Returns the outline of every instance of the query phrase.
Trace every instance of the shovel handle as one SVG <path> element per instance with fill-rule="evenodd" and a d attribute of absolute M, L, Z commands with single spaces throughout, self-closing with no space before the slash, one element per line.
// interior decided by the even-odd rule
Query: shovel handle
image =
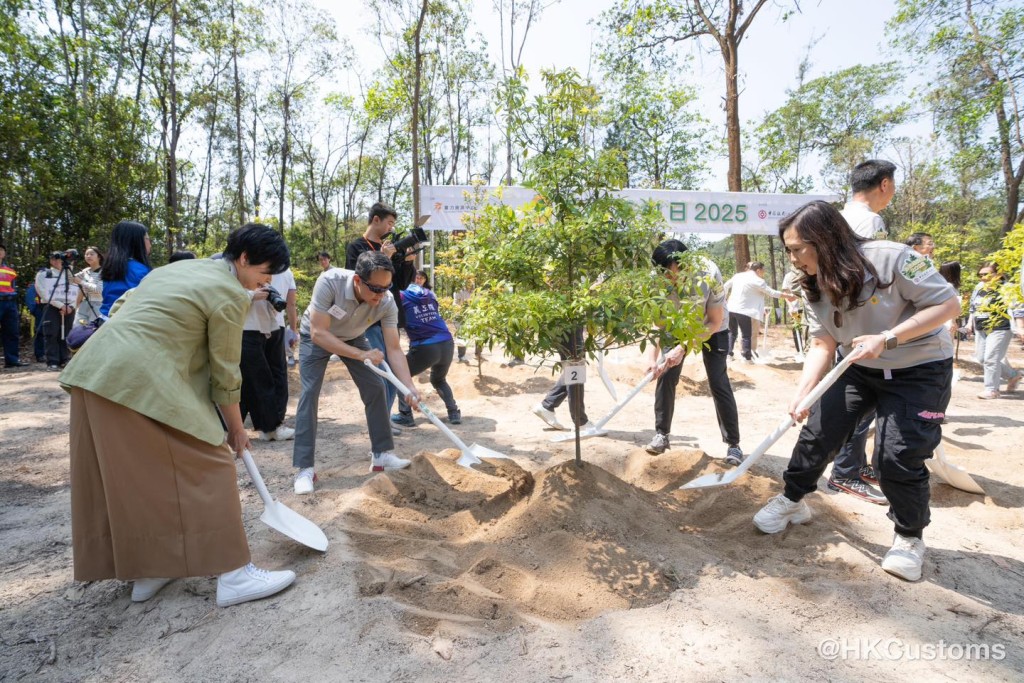
<path fill-rule="evenodd" d="M 249 450 L 245 449 L 242 454 L 242 458 L 249 475 L 253 481 L 265 506 L 269 506 L 274 502 L 256 465 Z"/>
<path fill-rule="evenodd" d="M 470 449 L 421 401 L 419 406 L 422 413 L 454 443 L 465 453 L 470 453 Z M 381 363 L 382 368 L 377 367 L 367 358 L 363 363 L 372 371 L 393 384 L 404 396 L 408 396 L 410 392 L 408 388 L 395 376 L 386 362 Z"/>

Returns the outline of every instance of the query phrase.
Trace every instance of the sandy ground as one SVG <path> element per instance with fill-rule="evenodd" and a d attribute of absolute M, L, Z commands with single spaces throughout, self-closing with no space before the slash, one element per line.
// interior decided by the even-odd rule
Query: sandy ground
<path fill-rule="evenodd" d="M 239 486 L 255 562 L 269 568 L 293 568 L 300 577 L 290 590 L 267 600 L 219 610 L 212 577 L 175 581 L 148 603 L 132 604 L 129 583 L 71 581 L 66 395 L 41 365 L 0 375 L 0 680 L 179 681 L 491 681 L 858 680 L 881 679 L 1021 680 L 1024 670 L 1024 545 L 1021 540 L 1024 487 L 1024 390 L 997 401 L 979 401 L 980 373 L 965 342 L 945 433 L 946 452 L 985 488 L 985 497 L 959 491 L 932 480 L 932 514 L 924 579 L 912 585 L 891 577 L 878 567 L 893 535 L 884 508 L 827 491 L 823 481 L 808 501 L 816 513 L 812 522 L 771 537 L 755 531 L 750 518 L 776 492 L 797 431 L 791 429 L 747 475 L 728 487 L 682 492 L 677 487 L 699 474 L 721 470 L 724 453 L 699 359 L 686 359 L 670 451 L 654 458 L 642 450 L 653 434 L 653 390 L 650 386 L 609 423 L 610 435 L 582 441 L 583 468 L 573 465 L 574 443 L 551 443 L 554 433 L 528 411 L 553 383 L 549 366 L 504 367 L 499 352 L 453 368 L 450 378 L 466 421 L 457 430 L 463 439 L 510 455 L 467 470 L 453 463 L 459 452 L 425 419 L 396 439 L 398 453 L 414 457 L 410 470 L 371 476 L 362 406 L 342 364 L 331 364 L 322 400 L 318 449 L 319 489 L 310 497 L 291 493 L 290 443 L 256 443 L 255 456 L 274 495 L 323 527 L 332 544 L 324 554 L 303 548 L 260 523 L 260 498 L 240 466 Z M 751 449 L 781 421 L 799 371 L 780 333 L 773 341 L 779 356 L 771 365 L 731 365 L 746 451 Z M 621 397 L 643 375 L 637 352 L 612 353 L 606 367 Z M 614 403 L 592 368 L 586 404 L 592 421 L 605 414 Z M 426 383 L 427 403 L 444 410 Z M 1017 344 L 1011 361 L 1024 368 Z M 567 405 L 557 413 L 568 424 Z"/>

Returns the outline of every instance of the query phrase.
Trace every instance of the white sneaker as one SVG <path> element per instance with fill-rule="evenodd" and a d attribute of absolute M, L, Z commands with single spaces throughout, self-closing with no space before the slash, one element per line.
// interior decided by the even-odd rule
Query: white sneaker
<path fill-rule="evenodd" d="M 379 454 L 371 454 L 371 472 L 379 472 L 407 468 L 411 464 L 410 460 L 397 457 L 393 451 L 386 451 Z"/>
<path fill-rule="evenodd" d="M 294 492 L 300 495 L 312 493 L 314 490 L 314 483 L 317 479 L 314 468 L 303 468 L 298 474 L 294 482 Z"/>
<path fill-rule="evenodd" d="M 131 598 L 132 602 L 144 602 L 150 599 L 172 580 L 167 578 L 146 578 L 134 580 Z"/>
<path fill-rule="evenodd" d="M 915 537 L 906 537 L 899 534 L 894 534 L 894 540 L 892 548 L 885 555 L 881 563 L 883 570 L 907 581 L 916 581 L 921 578 L 923 562 L 926 548 L 923 540 Z"/>
<path fill-rule="evenodd" d="M 801 524 L 810 520 L 812 516 L 811 510 L 804 500 L 795 503 L 782 494 L 773 497 L 754 517 L 753 522 L 758 529 L 767 534 L 774 534 L 782 531 L 790 524 Z"/>
<path fill-rule="evenodd" d="M 226 607 L 257 599 L 268 597 L 281 591 L 293 583 L 296 577 L 292 570 L 270 571 L 259 569 L 254 564 L 250 563 L 243 567 L 220 575 L 217 584 L 217 606 Z"/>
<path fill-rule="evenodd" d="M 268 441 L 283 441 L 292 440 L 295 434 L 295 430 L 281 425 L 276 430 L 269 432 L 261 432 L 260 435 L 261 440 Z"/>
<path fill-rule="evenodd" d="M 531 412 L 537 416 L 552 428 L 564 431 L 568 431 L 568 428 L 562 425 L 558 420 L 556 415 L 553 411 L 545 409 L 542 404 L 538 404 L 531 409 Z"/>
<path fill-rule="evenodd" d="M 579 427 L 579 430 L 581 434 L 585 433 L 589 431 L 597 431 L 597 429 L 593 423 L 593 422 L 588 420 L 587 422 Z"/>

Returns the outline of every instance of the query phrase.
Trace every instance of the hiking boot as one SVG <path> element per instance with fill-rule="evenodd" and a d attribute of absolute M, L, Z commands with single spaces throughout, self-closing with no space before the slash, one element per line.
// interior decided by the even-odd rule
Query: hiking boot
<path fill-rule="evenodd" d="M 645 450 L 650 454 L 655 455 L 660 455 L 670 448 L 669 438 L 666 434 L 656 433 L 649 444 L 647 445 Z"/>
<path fill-rule="evenodd" d="M 884 494 L 873 486 L 859 478 L 855 479 L 835 478 L 830 475 L 827 486 L 830 490 L 844 492 L 872 503 L 880 505 L 887 505 L 888 501 Z"/>
<path fill-rule="evenodd" d="M 294 492 L 300 495 L 309 494 L 314 491 L 314 482 L 318 481 L 313 467 L 301 469 L 294 481 Z"/>
<path fill-rule="evenodd" d="M 860 478 L 865 482 L 873 486 L 878 486 L 879 482 L 879 477 L 878 473 L 872 465 L 866 465 L 860 469 L 859 474 Z"/>
<path fill-rule="evenodd" d="M 281 591 L 293 583 L 296 577 L 295 573 L 289 570 L 279 571 L 271 571 L 259 569 L 254 564 L 250 563 L 238 569 L 222 574 L 218 577 L 217 590 L 217 606 L 226 607 L 257 599 L 268 597 Z"/>
<path fill-rule="evenodd" d="M 173 579 L 166 578 L 146 578 L 134 580 L 131 598 L 132 602 L 144 602 L 150 599 Z"/>
<path fill-rule="evenodd" d="M 412 461 L 395 456 L 394 451 L 386 451 L 379 454 L 371 453 L 372 462 L 371 463 L 371 472 L 381 472 L 391 470 L 408 468 Z"/>
<path fill-rule="evenodd" d="M 916 581 L 921 578 L 923 561 L 926 549 L 923 540 L 915 537 L 906 537 L 896 533 L 894 537 L 893 547 L 886 553 L 881 563 L 883 570 L 907 581 Z"/>
<path fill-rule="evenodd" d="M 269 432 L 260 432 L 260 439 L 266 441 L 285 441 L 294 439 L 295 430 L 281 425 L 276 430 Z"/>
<path fill-rule="evenodd" d="M 407 415 L 401 412 L 396 414 L 391 415 L 391 423 L 407 427 L 415 427 L 416 425 L 415 419 L 411 415 Z"/>
<path fill-rule="evenodd" d="M 1008 381 L 1006 387 L 1006 393 L 1010 393 L 1014 392 L 1017 388 L 1020 382 L 1024 376 L 1024 372 L 1018 370 L 1015 376 Z"/>
<path fill-rule="evenodd" d="M 804 500 L 793 502 L 782 493 L 773 498 L 754 516 L 753 521 L 758 529 L 767 534 L 781 533 L 789 524 L 802 524 L 810 520 L 812 516 L 811 510 Z"/>
<path fill-rule="evenodd" d="M 740 465 L 744 459 L 744 455 L 741 449 L 738 445 L 733 445 L 728 447 L 726 456 L 725 457 L 725 463 L 729 465 L 736 466 Z"/>
<path fill-rule="evenodd" d="M 558 430 L 567 431 L 569 430 L 560 423 L 554 411 L 544 408 L 542 404 L 538 404 L 531 409 L 532 413 L 539 417 L 543 421 L 551 427 Z"/>
<path fill-rule="evenodd" d="M 452 411 L 448 411 L 448 422 L 453 425 L 460 425 L 462 422 L 461 410 L 454 410 Z"/>

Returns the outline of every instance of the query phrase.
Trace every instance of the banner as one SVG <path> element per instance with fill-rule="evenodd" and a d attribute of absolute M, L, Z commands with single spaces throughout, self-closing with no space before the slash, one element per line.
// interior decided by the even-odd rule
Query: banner
<path fill-rule="evenodd" d="M 649 201 L 656 202 L 669 226 L 668 230 L 677 233 L 695 233 L 756 234 L 777 235 L 779 220 L 804 204 L 816 200 L 839 202 L 843 198 L 834 195 L 735 193 L 637 189 L 625 189 L 616 194 L 639 204 Z M 518 208 L 533 200 L 536 196 L 533 190 L 518 186 L 420 186 L 420 216 L 431 216 L 423 228 L 449 231 L 464 229 L 462 215 L 473 212 L 481 204 L 502 204 Z"/>

